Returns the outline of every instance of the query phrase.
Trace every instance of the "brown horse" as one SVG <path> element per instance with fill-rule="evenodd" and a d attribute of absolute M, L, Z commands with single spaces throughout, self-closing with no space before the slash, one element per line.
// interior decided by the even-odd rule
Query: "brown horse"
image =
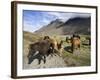
<path fill-rule="evenodd" d="M 51 43 L 53 48 L 57 51 L 58 49 L 58 44 L 57 46 L 58 43 L 56 39 L 55 38 L 51 38 L 48 36 L 44 36 L 44 40 L 46 40 Z"/>
<path fill-rule="evenodd" d="M 73 50 L 80 49 L 80 45 L 81 41 L 80 40 L 80 36 L 78 35 L 73 35 L 71 39 L 71 48 L 73 53 L 75 51 Z"/>
<path fill-rule="evenodd" d="M 31 63 L 34 59 L 38 59 L 38 64 L 42 63 L 41 62 L 41 60 L 43 60 L 45 64 L 46 60 L 46 56 L 47 56 L 52 53 L 53 53 L 54 47 L 55 46 L 51 45 L 53 44 L 46 40 L 42 40 L 38 42 L 36 42 L 34 43 L 29 45 L 29 53 L 27 57 L 28 57 L 28 64 L 32 64 Z"/>
<path fill-rule="evenodd" d="M 59 44 L 58 41 L 54 38 L 50 38 L 49 36 L 45 36 L 44 39 L 44 40 L 48 40 L 52 45 L 53 49 L 53 53 L 58 53 L 59 57 L 60 56 L 62 55 L 63 45 L 62 46 L 63 42 L 62 39 Z"/>
<path fill-rule="evenodd" d="M 42 63 L 41 62 L 41 60 L 43 60 L 45 64 L 46 60 L 46 56 L 52 55 L 51 56 L 55 55 L 55 53 L 59 53 L 58 48 L 57 41 L 55 39 L 48 37 L 50 36 L 45 36 L 44 39 L 29 45 L 29 53 L 27 57 L 28 57 L 28 64 L 32 64 L 31 63 L 34 59 L 38 59 L 38 64 Z M 60 45 L 59 44 L 59 46 L 60 46 Z M 60 48 L 59 47 L 59 49 L 60 49 Z"/>

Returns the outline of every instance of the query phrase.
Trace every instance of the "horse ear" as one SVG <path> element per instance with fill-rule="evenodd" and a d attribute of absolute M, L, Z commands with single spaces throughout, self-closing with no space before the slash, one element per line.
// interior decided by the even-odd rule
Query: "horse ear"
<path fill-rule="evenodd" d="M 57 47 L 60 48 L 62 46 L 63 42 L 61 39 L 60 43 L 57 43 Z"/>
<path fill-rule="evenodd" d="M 46 36 L 45 35 L 44 40 L 49 39 L 51 38 L 48 36 Z"/>

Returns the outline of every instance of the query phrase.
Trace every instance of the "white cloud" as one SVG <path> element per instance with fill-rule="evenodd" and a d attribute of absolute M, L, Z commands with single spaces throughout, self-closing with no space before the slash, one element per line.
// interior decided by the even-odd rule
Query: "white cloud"
<path fill-rule="evenodd" d="M 49 15 L 51 15 L 55 16 L 60 19 L 62 19 L 62 21 L 66 21 L 70 18 L 77 17 L 89 17 L 91 15 L 87 13 L 68 13 L 56 12 L 48 12 Z"/>

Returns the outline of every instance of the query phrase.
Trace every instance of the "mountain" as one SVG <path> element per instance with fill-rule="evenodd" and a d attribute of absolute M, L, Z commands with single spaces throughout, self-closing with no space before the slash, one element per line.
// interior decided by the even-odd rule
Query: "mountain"
<path fill-rule="evenodd" d="M 41 34 L 46 35 L 44 34 L 48 35 L 52 35 L 55 34 L 60 35 L 64 35 L 77 33 L 78 34 L 90 34 L 90 28 L 91 24 L 90 26 L 91 22 L 91 18 L 89 18 L 91 17 L 87 18 L 75 17 L 77 18 L 72 18 L 65 22 L 61 21 L 63 20 L 57 19 L 53 21 L 47 25 L 36 31 L 34 32 L 37 34 Z"/>

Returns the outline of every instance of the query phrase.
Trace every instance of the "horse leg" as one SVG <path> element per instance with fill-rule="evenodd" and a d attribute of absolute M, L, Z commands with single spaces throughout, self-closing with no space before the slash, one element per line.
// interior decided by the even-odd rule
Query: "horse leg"
<path fill-rule="evenodd" d="M 72 43 L 71 50 L 73 54 L 74 48 Z"/>
<path fill-rule="evenodd" d="M 42 59 L 43 59 L 41 54 L 40 56 L 39 54 L 38 60 L 38 64 L 40 64 Z"/>
<path fill-rule="evenodd" d="M 39 59 L 38 62 L 39 65 L 41 63 L 41 59 Z"/>
<path fill-rule="evenodd" d="M 79 43 L 78 48 L 80 51 L 80 45 Z"/>
<path fill-rule="evenodd" d="M 46 62 L 46 56 L 44 54 L 43 58 L 44 56 L 44 65 Z"/>
<path fill-rule="evenodd" d="M 79 51 L 80 53 L 80 44 L 78 45 Z"/>
<path fill-rule="evenodd" d="M 80 48 L 80 44 L 79 43 L 78 48 Z"/>

